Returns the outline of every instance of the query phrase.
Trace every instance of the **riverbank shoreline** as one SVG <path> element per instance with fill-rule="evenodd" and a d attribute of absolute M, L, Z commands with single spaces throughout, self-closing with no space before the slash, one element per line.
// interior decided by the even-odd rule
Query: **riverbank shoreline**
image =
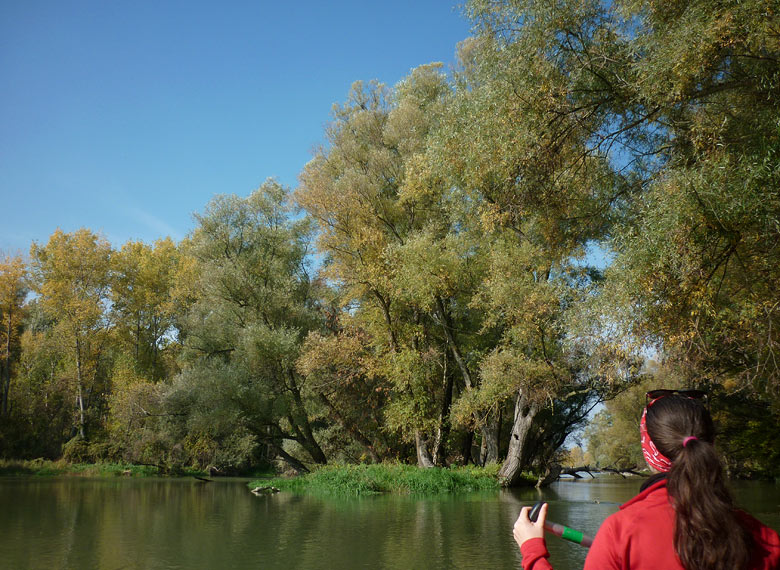
<path fill-rule="evenodd" d="M 0 477 L 46 477 L 63 476 L 86 477 L 157 477 L 166 475 L 159 467 L 152 465 L 141 465 L 126 463 L 71 463 L 62 459 L 58 460 L 32 459 L 34 460 L 0 460 Z M 177 476 L 206 476 L 206 472 L 190 469 L 177 474 Z"/>

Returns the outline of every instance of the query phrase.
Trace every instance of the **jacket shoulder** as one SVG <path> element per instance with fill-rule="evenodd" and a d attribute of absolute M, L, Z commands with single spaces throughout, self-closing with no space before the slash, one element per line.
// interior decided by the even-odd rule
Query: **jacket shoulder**
<path fill-rule="evenodd" d="M 742 523 L 750 532 L 753 538 L 755 551 L 751 568 L 760 569 L 775 569 L 780 568 L 780 537 L 776 531 L 765 525 L 757 519 L 744 511 L 737 511 L 737 515 Z"/>

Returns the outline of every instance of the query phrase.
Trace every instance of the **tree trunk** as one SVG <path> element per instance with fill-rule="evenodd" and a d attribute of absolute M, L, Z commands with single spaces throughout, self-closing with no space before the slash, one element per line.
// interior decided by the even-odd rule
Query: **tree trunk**
<path fill-rule="evenodd" d="M 158 347 L 158 343 L 160 339 L 159 328 L 159 323 L 156 317 L 153 320 L 152 349 L 152 368 L 155 372 L 155 381 L 159 379 L 156 377 L 157 370 L 157 364 L 159 348 Z"/>
<path fill-rule="evenodd" d="M 326 406 L 338 424 L 354 438 L 368 453 L 374 463 L 380 463 L 381 459 L 375 450 L 370 440 L 354 425 L 346 420 L 343 416 L 324 394 L 320 393 L 319 396 L 320 401 Z"/>
<path fill-rule="evenodd" d="M 559 477 L 562 472 L 562 467 L 558 464 L 548 466 L 543 474 L 539 476 L 537 482 L 536 487 L 539 488 L 545 487 L 558 480 Z M 575 472 L 575 478 L 580 478 Z"/>
<path fill-rule="evenodd" d="M 506 459 L 498 475 L 501 484 L 506 487 L 518 485 L 526 460 L 525 453 L 526 441 L 533 421 L 538 411 L 537 404 L 529 403 L 522 390 L 517 393 L 514 414 L 514 418 L 508 450 Z"/>
<path fill-rule="evenodd" d="M 450 422 L 449 415 L 452 401 L 454 380 L 448 369 L 448 355 L 445 351 L 444 358 L 444 368 L 443 372 L 444 392 L 441 409 L 438 420 L 438 426 L 433 448 L 433 456 L 432 460 L 435 465 L 441 464 L 443 455 L 445 454 L 444 443 L 450 432 Z"/>
<path fill-rule="evenodd" d="M 79 434 L 82 439 L 85 439 L 85 418 L 84 409 L 83 390 L 82 386 L 83 382 L 82 363 L 80 343 L 77 338 L 76 343 L 77 377 L 77 402 L 79 410 Z"/>
<path fill-rule="evenodd" d="M 288 375 L 290 379 L 290 389 L 301 418 L 301 422 L 295 422 L 291 413 L 289 417 L 291 422 L 298 424 L 302 431 L 302 439 L 301 443 L 316 463 L 323 464 L 327 464 L 327 458 L 318 443 L 314 437 L 301 396 L 300 391 L 295 380 L 295 376 L 293 371 L 288 368 Z"/>
<path fill-rule="evenodd" d="M 464 358 L 463 358 L 455 338 L 452 332 L 453 326 L 451 317 L 445 307 L 441 297 L 437 297 L 436 299 L 446 339 L 462 375 L 467 389 L 471 390 L 473 386 L 471 375 Z"/>
<path fill-rule="evenodd" d="M 445 307 L 443 299 L 437 295 L 436 301 L 447 343 L 458 366 L 465 384 L 467 390 L 472 390 L 474 386 L 471 373 L 458 345 L 456 338 L 452 332 L 454 327 L 450 313 Z M 491 420 L 483 421 L 478 422 L 483 439 L 483 449 L 480 453 L 480 461 L 483 465 L 487 463 L 494 463 L 498 462 L 498 427 L 494 425 Z"/>
<path fill-rule="evenodd" d="M 474 436 L 474 432 L 470 430 L 467 433 L 462 445 L 462 453 L 464 460 L 464 465 L 468 465 L 469 463 L 473 463 L 472 452 L 472 448 Z"/>
<path fill-rule="evenodd" d="M 427 441 L 422 436 L 418 429 L 415 432 L 415 443 L 417 452 L 418 466 L 424 468 L 430 468 L 435 466 L 430 456 L 427 446 Z"/>
<path fill-rule="evenodd" d="M 391 350 L 394 353 L 398 351 L 398 343 L 396 335 L 392 325 L 392 319 L 390 313 L 390 302 L 385 300 L 383 296 L 377 291 L 373 290 L 374 295 L 376 296 L 380 303 L 386 323 L 388 329 L 389 339 Z"/>
<path fill-rule="evenodd" d="M 305 465 L 295 458 L 289 454 L 283 449 L 281 445 L 276 444 L 275 442 L 269 441 L 268 445 L 275 450 L 276 453 L 280 456 L 294 469 L 300 473 L 309 473 L 309 469 Z"/>
<path fill-rule="evenodd" d="M 480 461 L 483 466 L 492 463 L 497 463 L 499 459 L 499 453 L 498 455 L 499 445 L 498 434 L 500 425 L 498 419 L 493 417 L 488 417 L 481 423 L 482 443 L 480 451 Z"/>
<path fill-rule="evenodd" d="M 139 363 L 140 346 L 141 328 L 140 317 L 137 317 L 136 320 L 135 343 L 135 363 L 137 367 Z"/>

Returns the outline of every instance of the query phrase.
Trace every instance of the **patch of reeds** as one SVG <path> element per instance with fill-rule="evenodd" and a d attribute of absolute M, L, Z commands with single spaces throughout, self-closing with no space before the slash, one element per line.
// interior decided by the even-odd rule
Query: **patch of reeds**
<path fill-rule="evenodd" d="M 499 466 L 495 465 L 484 467 L 420 468 L 415 466 L 398 464 L 374 464 L 370 465 L 329 465 L 318 468 L 308 474 L 292 478 L 279 478 L 254 481 L 249 484 L 250 488 L 257 486 L 273 486 L 286 491 L 316 494 L 343 496 L 361 496 L 384 493 L 392 493 L 418 495 L 432 495 L 444 493 L 460 493 L 495 490 L 499 488 L 497 477 Z"/>

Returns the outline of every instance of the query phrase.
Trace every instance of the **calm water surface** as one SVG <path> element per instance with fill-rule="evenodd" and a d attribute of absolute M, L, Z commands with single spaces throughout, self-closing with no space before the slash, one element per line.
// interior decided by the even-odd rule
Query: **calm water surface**
<path fill-rule="evenodd" d="M 16 569 L 140 569 L 441 568 L 520 568 L 520 558 L 510 532 L 520 506 L 542 499 L 550 502 L 549 518 L 594 535 L 603 519 L 636 493 L 641 481 L 637 479 L 604 478 L 579 481 L 562 481 L 541 492 L 530 489 L 423 499 L 393 496 L 341 500 L 296 496 L 284 493 L 260 498 L 250 494 L 244 481 L 224 479 L 206 485 L 191 479 L 142 479 L 23 478 L 0 480 L 0 567 Z M 740 504 L 771 527 L 780 530 L 780 486 L 760 483 L 740 483 L 735 487 Z M 556 570 L 582 568 L 586 550 L 553 537 L 547 541 Z"/>

